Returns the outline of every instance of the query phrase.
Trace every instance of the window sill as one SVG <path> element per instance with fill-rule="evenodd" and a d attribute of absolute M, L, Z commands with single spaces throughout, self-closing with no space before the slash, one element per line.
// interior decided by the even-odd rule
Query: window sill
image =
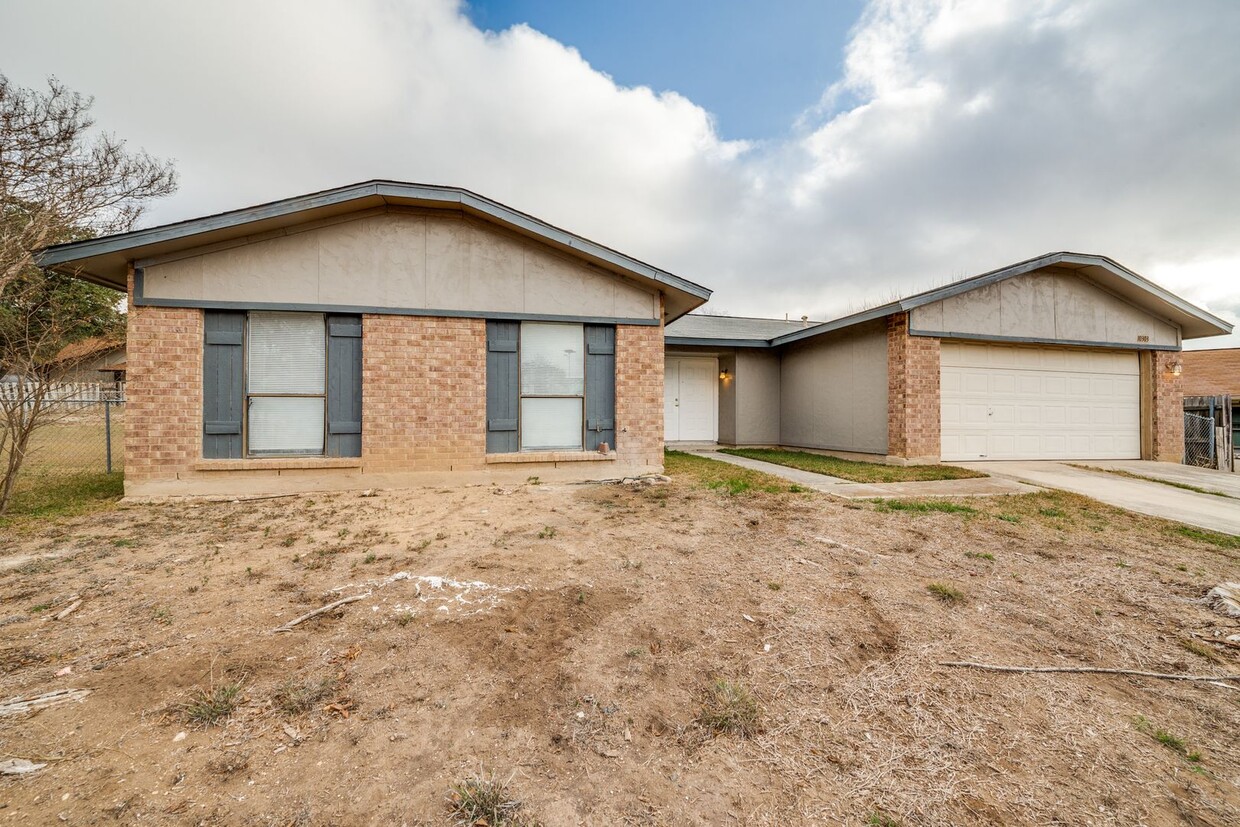
<path fill-rule="evenodd" d="M 195 471 L 273 470 L 351 468 L 360 468 L 363 460 L 359 457 L 287 457 L 282 458 L 214 459 L 197 460 L 191 467 Z"/>
<path fill-rule="evenodd" d="M 597 451 L 544 451 L 542 452 L 522 452 L 491 454 L 486 455 L 485 460 L 487 464 L 519 463 L 612 461 L 618 459 L 615 450 L 604 454 Z"/>

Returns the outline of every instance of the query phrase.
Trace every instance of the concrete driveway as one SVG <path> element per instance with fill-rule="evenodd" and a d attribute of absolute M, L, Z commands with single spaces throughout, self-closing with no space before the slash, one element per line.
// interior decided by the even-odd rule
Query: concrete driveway
<path fill-rule="evenodd" d="M 1169 519 L 1212 530 L 1240 535 L 1240 475 L 1175 464 L 1144 461 L 1082 461 L 1072 465 L 1062 462 L 1036 461 L 990 461 L 955 464 L 993 475 L 1081 494 L 1131 511 Z M 1167 483 L 1192 486 L 1218 494 L 1201 493 L 1176 487 Z M 1152 479 L 1136 479 L 1122 474 L 1132 474 Z M 1087 470 L 1073 465 L 1090 466 Z"/>

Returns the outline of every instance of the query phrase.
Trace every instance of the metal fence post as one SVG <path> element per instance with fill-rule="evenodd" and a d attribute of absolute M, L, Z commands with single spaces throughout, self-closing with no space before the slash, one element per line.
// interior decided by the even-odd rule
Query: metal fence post
<path fill-rule="evenodd" d="M 105 452 L 106 460 L 106 473 L 112 474 L 112 455 L 111 430 L 110 401 L 105 397 L 104 401 L 105 421 L 105 436 L 106 448 Z"/>

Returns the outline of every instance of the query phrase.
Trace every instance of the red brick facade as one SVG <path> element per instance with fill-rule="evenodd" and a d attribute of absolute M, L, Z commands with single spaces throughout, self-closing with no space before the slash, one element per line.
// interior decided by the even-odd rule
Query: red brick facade
<path fill-rule="evenodd" d="M 659 467 L 663 465 L 664 407 L 664 332 L 662 326 L 619 325 L 616 330 L 616 449 L 619 459 L 626 464 Z"/>
<path fill-rule="evenodd" d="M 1184 352 L 1180 354 L 1183 367 L 1182 382 L 1183 394 L 1190 396 L 1205 396 L 1228 395 L 1240 398 L 1240 348 L 1219 349 Z"/>
<path fill-rule="evenodd" d="M 1182 385 L 1182 377 L 1173 374 L 1173 366 L 1180 361 L 1182 353 L 1170 351 L 1153 351 L 1149 363 L 1150 367 L 1143 377 L 1148 386 L 1147 403 L 1149 407 L 1149 415 L 1145 425 L 1149 430 L 1149 448 L 1151 455 L 1142 458 L 1166 462 L 1179 463 L 1183 461 L 1184 441 L 1184 419 Z"/>
<path fill-rule="evenodd" d="M 363 320 L 363 463 L 366 472 L 479 470 L 485 466 L 486 434 L 486 322 L 481 319 L 386 315 L 366 315 Z"/>
<path fill-rule="evenodd" d="M 131 305 L 127 318 L 127 338 L 128 342 L 125 429 L 125 473 L 127 483 L 158 479 L 173 479 L 201 456 L 203 316 L 200 309 L 137 307 Z"/>
<path fill-rule="evenodd" d="M 888 373 L 888 455 L 909 460 L 938 461 L 940 454 L 941 431 L 940 416 L 940 339 L 909 335 L 909 320 L 907 312 L 887 316 Z"/>
<path fill-rule="evenodd" d="M 282 475 L 340 475 L 365 480 L 365 475 L 428 472 L 471 472 L 497 474 L 523 479 L 526 474 L 557 470 L 565 476 L 583 478 L 608 477 L 661 467 L 663 442 L 663 332 L 661 326 L 616 326 L 616 461 L 581 463 L 582 455 L 508 456 L 503 464 L 489 464 L 486 454 L 486 323 L 483 319 L 367 314 L 363 320 L 363 410 L 362 457 L 358 460 L 319 458 L 202 460 L 202 403 L 203 310 L 133 306 L 128 318 L 129 370 L 126 439 L 126 480 L 132 484 L 193 478 L 203 480 L 267 479 Z"/>

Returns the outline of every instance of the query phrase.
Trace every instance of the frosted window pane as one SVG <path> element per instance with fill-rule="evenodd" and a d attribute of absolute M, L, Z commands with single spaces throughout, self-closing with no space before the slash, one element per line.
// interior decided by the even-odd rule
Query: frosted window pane
<path fill-rule="evenodd" d="M 255 397 L 250 401 L 248 419 L 248 441 L 250 454 L 322 454 L 324 447 L 324 403 L 322 398 L 278 397 Z"/>
<path fill-rule="evenodd" d="M 521 400 L 521 450 L 582 450 L 582 400 L 578 398 L 526 398 Z"/>
<path fill-rule="evenodd" d="M 584 394 L 584 343 L 583 326 L 578 324 L 536 323 L 522 323 L 521 328 L 520 355 L 521 395 L 554 395 L 567 396 Z"/>
<path fill-rule="evenodd" d="M 325 339 L 324 318 L 321 314 L 282 312 L 251 312 L 249 316 L 248 347 L 248 392 L 257 394 L 280 393 L 312 394 L 324 392 L 325 372 Z"/>

